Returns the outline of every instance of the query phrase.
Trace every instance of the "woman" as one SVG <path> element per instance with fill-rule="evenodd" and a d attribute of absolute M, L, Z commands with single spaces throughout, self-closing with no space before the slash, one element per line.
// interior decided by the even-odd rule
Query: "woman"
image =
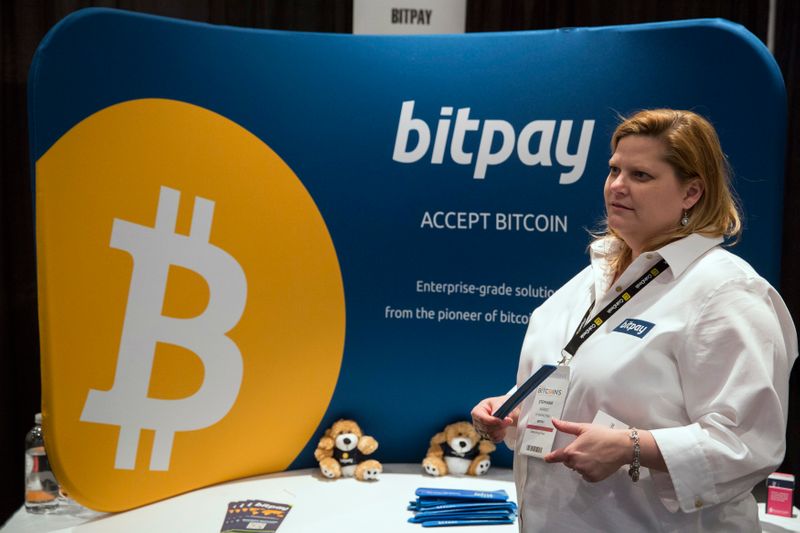
<path fill-rule="evenodd" d="M 713 126 L 693 112 L 661 109 L 643 111 L 622 122 L 613 134 L 605 196 L 607 230 L 590 245 L 591 264 L 533 312 L 522 348 L 517 380 L 519 385 L 544 364 L 558 364 L 569 341 L 584 334 L 583 341 L 565 352 L 569 378 L 562 409 L 532 395 L 504 420 L 491 416 L 506 397 L 484 399 L 471 411 L 476 428 L 497 442 L 503 439 L 515 450 L 515 473 L 522 531 L 760 531 L 756 503 L 749 492 L 781 463 L 785 448 L 788 376 L 797 353 L 797 335 L 790 316 L 778 293 L 744 261 L 721 247 L 724 238 L 737 238 L 741 230 L 740 218 L 729 186 L 726 162 Z M 548 426 L 556 429 L 553 445 L 542 450 L 528 444 L 548 434 Z M 547 381 L 542 388 L 557 392 L 556 382 Z"/>

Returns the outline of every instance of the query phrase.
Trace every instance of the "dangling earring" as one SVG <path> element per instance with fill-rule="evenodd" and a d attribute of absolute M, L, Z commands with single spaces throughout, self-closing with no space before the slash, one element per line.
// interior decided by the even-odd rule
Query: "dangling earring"
<path fill-rule="evenodd" d="M 683 215 L 680 221 L 681 226 L 686 226 L 690 223 L 689 222 L 688 212 L 684 210 Z"/>

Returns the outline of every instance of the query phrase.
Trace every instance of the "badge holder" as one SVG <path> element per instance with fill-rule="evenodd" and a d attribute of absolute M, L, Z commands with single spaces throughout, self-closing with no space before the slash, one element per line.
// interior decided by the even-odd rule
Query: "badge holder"
<path fill-rule="evenodd" d="M 568 366 L 561 365 L 556 368 L 538 389 L 534 397 L 530 415 L 526 421 L 520 449 L 521 454 L 537 458 L 542 458 L 552 450 L 556 432 L 552 422 L 553 417 L 560 418 L 564 408 L 570 380 L 570 370 Z"/>

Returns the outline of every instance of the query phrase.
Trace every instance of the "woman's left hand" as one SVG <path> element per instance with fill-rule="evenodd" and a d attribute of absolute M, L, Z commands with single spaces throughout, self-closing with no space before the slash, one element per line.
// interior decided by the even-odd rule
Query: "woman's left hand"
<path fill-rule="evenodd" d="M 593 482 L 602 481 L 614 473 L 622 466 L 631 462 L 633 458 L 633 448 L 627 431 L 593 424 L 568 422 L 553 418 L 552 422 L 557 430 L 577 437 L 573 442 L 563 448 L 555 450 L 544 457 L 545 461 L 549 463 L 562 463 L 567 467 L 579 473 L 586 481 Z"/>

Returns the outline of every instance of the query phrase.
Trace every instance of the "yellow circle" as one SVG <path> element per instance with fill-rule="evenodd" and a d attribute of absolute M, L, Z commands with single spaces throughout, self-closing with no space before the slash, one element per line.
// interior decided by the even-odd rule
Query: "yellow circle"
<path fill-rule="evenodd" d="M 311 196 L 294 173 L 266 144 L 237 124 L 204 108 L 171 100 L 149 99 L 123 102 L 93 114 L 63 135 L 37 163 L 37 238 L 44 408 L 48 447 L 59 479 L 76 500 L 98 510 L 118 511 L 228 479 L 285 469 L 311 438 L 328 405 L 338 377 L 344 344 L 345 316 L 343 283 L 335 250 L 324 221 Z M 131 253 L 109 247 L 115 219 L 153 228 L 162 185 L 181 192 L 175 233 L 189 235 L 194 203 L 198 197 L 215 202 L 209 242 L 236 259 L 247 281 L 246 305 L 238 324 L 228 333 L 241 353 L 244 372 L 237 399 L 227 415 L 209 428 L 175 433 L 168 471 L 149 471 L 153 431 L 140 431 L 135 470 L 114 469 L 119 426 L 79 421 L 90 390 L 112 389 L 134 263 Z M 177 346 L 158 344 L 153 361 L 147 396 L 176 401 L 193 394 L 205 380 L 204 365 L 192 352 Z M 205 280 L 191 269 L 170 267 L 161 314 L 190 320 L 208 306 L 209 290 Z"/>

